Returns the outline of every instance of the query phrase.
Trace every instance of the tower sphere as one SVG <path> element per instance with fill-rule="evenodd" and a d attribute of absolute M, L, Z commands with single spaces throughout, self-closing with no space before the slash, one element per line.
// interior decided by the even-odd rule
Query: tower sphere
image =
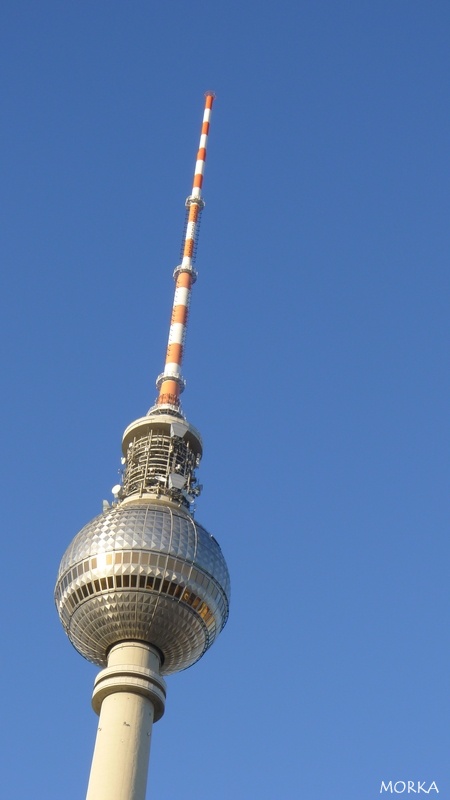
<path fill-rule="evenodd" d="M 184 509 L 163 501 L 128 500 L 109 508 L 86 525 L 74 539 L 62 558 L 55 590 L 55 600 L 61 621 L 73 645 L 85 658 L 99 665 L 106 665 L 109 648 L 121 641 L 144 641 L 158 648 L 162 656 L 162 674 L 168 674 L 187 668 L 196 662 L 212 644 L 224 626 L 228 615 L 230 585 L 227 566 L 217 541 Z"/>

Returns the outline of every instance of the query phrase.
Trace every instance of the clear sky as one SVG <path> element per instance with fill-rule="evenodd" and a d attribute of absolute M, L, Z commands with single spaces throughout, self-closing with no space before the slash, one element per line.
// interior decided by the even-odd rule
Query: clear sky
<path fill-rule="evenodd" d="M 148 797 L 190 800 L 371 800 L 379 797 L 381 780 L 436 781 L 442 799 L 450 798 L 449 497 L 449 277 L 450 5 L 448 0 L 230 0 L 226 2 L 127 0 L 2 0 L 0 15 L 2 344 L 3 545 L 6 567 L 3 617 L 1 791 L 5 799 L 79 800 L 85 794 L 96 728 L 90 697 L 96 668 L 77 655 L 62 632 L 52 597 L 59 560 L 73 537 L 98 512 L 117 480 L 122 431 L 154 403 L 156 377 L 163 365 L 173 291 L 172 272 L 179 260 L 185 198 L 190 191 L 205 90 L 215 90 L 200 243 L 186 349 L 184 411 L 203 434 L 205 449 L 197 517 L 221 543 L 232 575 L 230 622 L 211 651 L 193 668 L 169 679 L 166 716 L 154 728 Z"/>

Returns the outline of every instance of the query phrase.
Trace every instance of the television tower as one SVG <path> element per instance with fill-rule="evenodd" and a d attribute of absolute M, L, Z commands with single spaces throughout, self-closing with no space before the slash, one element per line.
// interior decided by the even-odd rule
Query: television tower
<path fill-rule="evenodd" d="M 200 659 L 224 627 L 228 616 L 230 584 L 227 566 L 218 543 L 193 517 L 193 504 L 201 489 L 195 474 L 203 452 L 200 434 L 186 419 L 179 403 L 185 384 L 181 371 L 190 297 L 196 274 L 194 263 L 199 221 L 204 206 L 202 187 L 212 105 L 215 94 L 207 92 L 192 191 L 186 201 L 187 217 L 182 262 L 174 271 L 175 291 L 164 371 L 157 379 L 158 395 L 154 407 L 126 428 L 122 442 L 123 483 L 113 488 L 114 501 L 82 529 L 67 549 L 61 561 L 55 591 L 55 600 L 60 619 L 72 644 L 84 657 L 103 668 L 95 680 L 92 700 L 99 722 L 86 800 L 145 800 L 152 725 L 164 714 L 166 687 L 163 676 L 187 668 Z"/>

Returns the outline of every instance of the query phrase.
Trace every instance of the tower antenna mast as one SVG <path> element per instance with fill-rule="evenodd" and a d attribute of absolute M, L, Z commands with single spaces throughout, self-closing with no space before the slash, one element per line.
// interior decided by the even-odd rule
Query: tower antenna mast
<path fill-rule="evenodd" d="M 184 244 L 181 264 L 174 270 L 175 290 L 164 372 L 158 376 L 156 384 L 159 393 L 156 403 L 157 407 L 180 411 L 180 395 L 186 386 L 181 371 L 184 346 L 192 286 L 195 282 L 197 275 L 194 265 L 201 213 L 205 205 L 202 195 L 202 188 L 206 159 L 211 112 L 215 96 L 213 92 L 207 92 L 205 96 L 205 104 L 198 152 L 195 167 L 192 191 L 186 200 L 187 215 Z"/>

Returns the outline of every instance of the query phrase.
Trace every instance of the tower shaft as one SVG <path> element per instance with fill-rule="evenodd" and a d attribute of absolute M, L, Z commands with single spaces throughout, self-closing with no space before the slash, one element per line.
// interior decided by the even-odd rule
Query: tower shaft
<path fill-rule="evenodd" d="M 126 642 L 113 647 L 109 655 L 107 668 L 98 675 L 93 692 L 93 706 L 99 715 L 99 722 L 86 800 L 145 800 L 152 728 L 153 722 L 160 718 L 164 710 L 165 684 L 159 673 L 160 661 L 158 652 L 152 647 L 141 642 Z"/>

